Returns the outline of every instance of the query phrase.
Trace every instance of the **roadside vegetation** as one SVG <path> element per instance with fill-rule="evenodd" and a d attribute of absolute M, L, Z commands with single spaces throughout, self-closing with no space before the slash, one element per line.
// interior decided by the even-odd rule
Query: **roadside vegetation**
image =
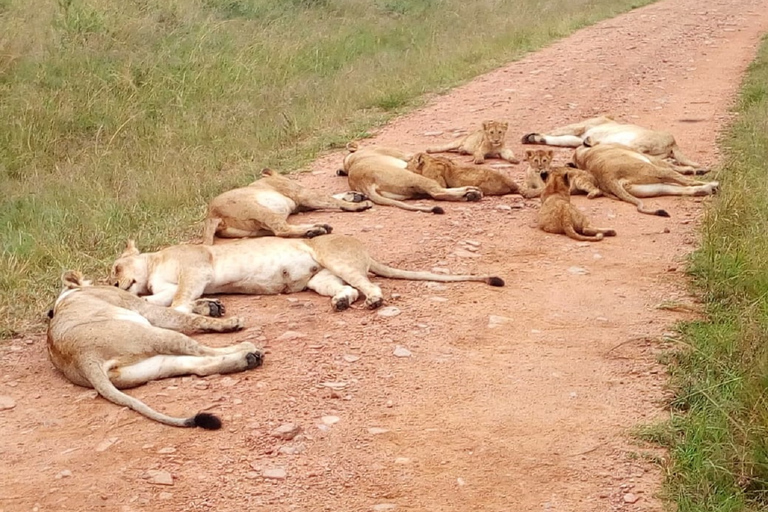
<path fill-rule="evenodd" d="M 667 492 L 679 512 L 736 512 L 768 510 L 768 41 L 766 37 L 756 60 L 750 67 L 736 106 L 738 117 L 722 142 L 725 152 L 724 162 L 717 175 L 723 189 L 709 210 L 703 225 L 702 246 L 693 256 L 690 270 L 706 305 L 706 320 L 682 325 L 681 334 L 686 348 L 676 353 L 670 367 L 675 395 L 670 423 L 646 430 L 646 437 L 660 442 L 670 449 Z"/>
<path fill-rule="evenodd" d="M 298 170 L 319 152 L 362 136 L 394 115 L 421 102 L 427 93 L 438 93 L 596 21 L 647 3 L 652 0 L 479 0 L 146 0 L 122 2 L 103 0 L 61 0 L 55 1 L 0 0 L 0 339 L 37 325 L 58 290 L 61 269 L 75 268 L 100 279 L 128 236 L 136 238 L 141 248 L 150 249 L 196 237 L 207 200 L 223 190 L 250 182 L 261 168 L 270 166 L 284 172 Z"/>

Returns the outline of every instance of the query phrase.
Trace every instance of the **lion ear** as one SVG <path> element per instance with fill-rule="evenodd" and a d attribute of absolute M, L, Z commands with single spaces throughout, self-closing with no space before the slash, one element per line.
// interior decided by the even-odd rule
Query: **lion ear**
<path fill-rule="evenodd" d="M 547 149 L 545 153 L 549 158 L 552 158 L 554 154 L 554 150 L 550 149 Z"/>
<path fill-rule="evenodd" d="M 504 122 L 500 123 L 500 125 L 504 130 L 508 129 L 508 122 Z"/>
<path fill-rule="evenodd" d="M 263 170 L 262 168 L 261 175 L 263 177 L 267 177 L 272 176 L 275 174 L 273 170 L 269 168 L 264 168 Z"/>
<path fill-rule="evenodd" d="M 80 287 L 83 283 L 83 276 L 81 272 L 73 270 L 68 270 L 63 273 L 61 277 L 61 281 L 64 287 L 68 289 L 72 289 Z"/>
<path fill-rule="evenodd" d="M 482 122 L 482 126 L 483 130 L 488 130 L 493 122 L 493 121 L 488 120 L 490 121 L 484 121 Z"/>
<path fill-rule="evenodd" d="M 416 168 L 420 170 L 421 169 L 426 165 L 426 161 L 425 154 L 423 153 L 418 153 L 416 156 Z"/>
<path fill-rule="evenodd" d="M 534 150 L 528 149 L 525 150 L 525 155 L 526 159 L 531 159 L 534 154 Z"/>
<path fill-rule="evenodd" d="M 137 255 L 141 253 L 137 248 L 133 239 L 129 239 L 127 243 L 126 247 L 120 257 L 122 258 Z"/>

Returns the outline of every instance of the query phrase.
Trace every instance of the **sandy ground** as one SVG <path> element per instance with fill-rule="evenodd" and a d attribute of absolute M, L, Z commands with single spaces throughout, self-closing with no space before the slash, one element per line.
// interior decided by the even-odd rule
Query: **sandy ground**
<path fill-rule="evenodd" d="M 271 297 L 225 297 L 230 313 L 246 317 L 250 328 L 232 335 L 205 335 L 198 338 L 216 346 L 249 339 L 269 349 L 264 367 L 244 374 L 158 381 L 131 392 L 160 410 L 180 416 L 207 408 L 223 416 L 225 427 L 219 433 L 161 426 L 66 382 L 48 363 L 43 337 L 19 338 L 5 348 L 0 363 L 0 395 L 12 398 L 16 407 L 0 411 L 0 511 L 56 510 L 175 511 L 555 511 L 660 510 L 661 470 L 652 460 L 665 454 L 631 439 L 633 427 L 664 419 L 665 374 L 657 359 L 672 326 L 687 315 L 658 306 L 692 304 L 684 274 L 685 258 L 697 244 L 696 225 L 707 199 L 671 198 L 647 200 L 671 212 L 669 219 L 640 215 L 632 206 L 607 199 L 574 198 L 596 225 L 614 227 L 619 236 L 591 245 L 535 230 L 537 202 L 510 196 L 473 203 L 443 203 L 446 215 L 420 214 L 380 206 L 363 213 L 316 212 L 299 219 L 329 222 L 340 233 L 359 235 L 381 261 L 410 269 L 448 268 L 452 272 L 496 273 L 508 281 L 504 289 L 471 282 L 443 285 L 377 279 L 400 315 L 389 317 L 358 308 L 341 313 L 331 313 L 329 300 L 310 293 Z M 382 129 L 372 142 L 415 150 L 452 137 L 455 129 L 471 129 L 487 118 L 510 120 L 510 145 L 522 155 L 518 137 L 608 111 L 626 121 L 672 131 L 691 158 L 716 165 L 715 139 L 729 118 L 728 110 L 762 33 L 768 30 L 768 2 L 755 0 L 712 1 L 668 0 L 595 25 L 522 60 L 481 77 Z M 335 192 L 345 190 L 347 180 L 333 176 L 342 156 L 336 153 L 320 159 L 300 180 L 306 185 Z M 286 422 L 303 428 L 293 441 L 280 440 L 269 433 Z M 525 167 L 500 167 L 521 179 Z M 557 150 L 557 162 L 569 160 L 569 151 Z M 409 358 L 393 355 L 398 346 L 410 351 Z M 497 326 L 490 316 L 504 317 Z"/>

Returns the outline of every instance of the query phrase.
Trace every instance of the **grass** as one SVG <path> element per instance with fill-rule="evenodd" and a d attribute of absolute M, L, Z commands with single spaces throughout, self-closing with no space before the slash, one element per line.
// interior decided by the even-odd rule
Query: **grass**
<path fill-rule="evenodd" d="M 671 366 L 672 380 L 676 392 L 670 422 L 646 429 L 640 436 L 668 447 L 670 452 L 666 493 L 679 512 L 739 512 L 768 510 L 768 179 L 768 41 L 766 37 L 755 61 L 749 69 L 736 108 L 738 116 L 723 142 L 726 158 L 718 174 L 723 190 L 707 213 L 703 228 L 701 249 L 694 253 L 690 269 L 697 289 L 706 301 L 707 320 L 685 324 L 681 328 L 681 339 L 689 348 L 673 354 Z"/>
<path fill-rule="evenodd" d="M 208 200 L 223 190 L 248 183 L 266 165 L 284 171 L 298 170 L 320 152 L 362 136 L 398 113 L 418 105 L 428 93 L 438 93 L 566 35 L 579 28 L 652 0 L 477 0 L 151 0 L 116 2 L 105 0 L 59 0 L 55 2 L 0 0 L 0 137 L 0 339 L 35 327 L 59 289 L 58 277 L 63 269 L 79 268 L 92 277 L 101 277 L 127 237 L 135 237 L 143 248 L 150 249 L 195 237 Z"/>

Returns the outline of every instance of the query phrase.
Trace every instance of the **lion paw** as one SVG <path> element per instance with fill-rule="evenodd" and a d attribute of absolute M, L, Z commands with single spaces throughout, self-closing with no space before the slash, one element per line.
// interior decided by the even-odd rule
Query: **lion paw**
<path fill-rule="evenodd" d="M 334 310 L 338 312 L 346 310 L 350 307 L 350 302 L 349 298 L 345 296 L 346 297 L 341 297 L 337 299 L 336 298 L 332 299 L 332 306 Z"/>
<path fill-rule="evenodd" d="M 192 309 L 192 312 L 199 315 L 208 316 L 216 318 L 224 316 L 226 310 L 224 305 L 217 299 L 199 299 L 194 302 Z"/>
<path fill-rule="evenodd" d="M 383 298 L 379 296 L 380 297 L 372 297 L 366 298 L 365 302 L 364 304 L 367 309 L 376 309 L 383 305 Z"/>
<path fill-rule="evenodd" d="M 478 189 L 474 189 L 470 190 L 464 194 L 464 198 L 468 201 L 474 202 L 475 201 L 479 201 L 482 197 L 482 193 L 483 192 Z"/>
<path fill-rule="evenodd" d="M 540 134 L 536 133 L 531 133 L 524 135 L 522 138 L 522 144 L 540 144 L 542 139 Z"/>
<path fill-rule="evenodd" d="M 333 228 L 329 225 L 325 224 L 316 225 L 305 233 L 305 238 L 312 238 L 323 235 L 331 233 Z"/>
<path fill-rule="evenodd" d="M 261 366 L 263 363 L 263 353 L 259 351 L 251 352 L 246 354 L 246 369 L 252 369 Z"/>

